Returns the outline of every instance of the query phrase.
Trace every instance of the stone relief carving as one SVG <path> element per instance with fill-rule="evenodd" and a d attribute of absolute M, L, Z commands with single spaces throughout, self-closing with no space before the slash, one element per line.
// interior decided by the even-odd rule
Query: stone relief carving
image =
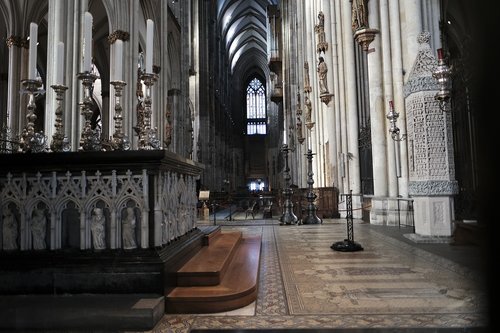
<path fill-rule="evenodd" d="M 431 188 L 428 183 L 424 189 L 421 185 L 413 185 L 415 193 L 426 193 L 430 195 L 439 194 L 456 194 L 452 190 L 444 188 L 440 189 L 436 188 L 439 182 L 454 181 L 455 171 L 453 156 L 453 149 L 451 115 L 440 110 L 438 102 L 434 97 L 438 88 L 431 75 L 437 63 L 432 53 L 429 44 L 430 36 L 428 32 L 420 33 L 418 38 L 419 50 L 407 83 L 404 88 L 406 97 L 405 102 L 405 107 L 407 114 L 407 132 L 410 145 L 408 151 L 408 156 L 410 163 L 409 177 L 411 181 L 436 181 Z"/>
<path fill-rule="evenodd" d="M 32 236 L 32 245 L 33 249 L 37 250 L 41 250 L 46 249 L 46 242 L 45 242 L 47 226 L 47 221 L 44 210 L 36 207 L 33 211 L 31 220 L 30 224 Z"/>
<path fill-rule="evenodd" d="M 94 249 L 99 250 L 106 248 L 105 239 L 105 225 L 106 219 L 103 212 L 103 208 L 99 208 L 95 207 L 93 211 L 93 214 L 90 227 L 92 236 L 92 244 Z"/>
<path fill-rule="evenodd" d="M 124 215 L 122 219 L 122 247 L 125 249 L 133 249 L 137 248 L 136 237 L 136 224 L 137 224 L 135 212 L 133 207 L 127 207 Z"/>
<path fill-rule="evenodd" d="M 415 196 L 441 196 L 454 195 L 458 193 L 458 182 L 453 180 L 454 181 L 436 181 L 431 180 L 427 181 L 409 181 L 409 194 Z"/>
<path fill-rule="evenodd" d="M 6 207 L 3 211 L 2 221 L 3 249 L 6 250 L 14 250 L 18 249 L 18 236 L 19 230 L 18 223 L 15 216 L 10 207 Z"/>

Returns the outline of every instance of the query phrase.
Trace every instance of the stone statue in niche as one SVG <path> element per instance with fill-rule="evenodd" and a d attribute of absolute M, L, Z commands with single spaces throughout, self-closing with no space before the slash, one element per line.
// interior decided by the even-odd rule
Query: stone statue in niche
<path fill-rule="evenodd" d="M 91 220 L 91 224 L 90 229 L 91 227 L 92 240 L 93 248 L 97 250 L 106 249 L 105 238 L 105 217 L 102 208 L 95 207 L 93 211 L 93 215 Z"/>
<path fill-rule="evenodd" d="M 311 123 L 312 111 L 312 105 L 311 101 L 307 95 L 305 97 L 305 103 L 306 109 L 305 118 L 306 124 L 309 123 Z"/>
<path fill-rule="evenodd" d="M 327 75 L 328 69 L 323 57 L 319 57 L 319 61 L 317 69 L 319 79 L 319 83 L 320 95 L 324 95 L 329 94 L 327 83 Z"/>
<path fill-rule="evenodd" d="M 351 0 L 352 6 L 352 28 L 353 32 L 357 32 L 356 31 L 361 29 L 368 28 L 368 17 L 367 4 L 367 0 Z"/>
<path fill-rule="evenodd" d="M 136 239 L 136 219 L 135 212 L 133 207 L 127 207 L 125 213 L 124 217 L 122 219 L 122 245 L 124 249 L 132 249 L 137 248 Z"/>
<path fill-rule="evenodd" d="M 47 222 L 44 210 L 36 207 L 33 211 L 31 222 L 32 246 L 34 250 L 41 250 L 46 249 L 45 236 L 46 238 L 46 228 Z"/>
<path fill-rule="evenodd" d="M 304 92 L 307 93 L 311 92 L 312 90 L 310 83 L 309 69 L 309 65 L 307 61 L 305 61 L 304 64 Z"/>
<path fill-rule="evenodd" d="M 17 241 L 18 235 L 18 224 L 14 215 L 12 211 L 9 207 L 6 207 L 3 214 L 2 220 L 3 226 L 2 230 L 3 236 L 3 250 L 14 250 L 18 249 L 18 245 Z"/>
<path fill-rule="evenodd" d="M 301 117 L 299 116 L 297 116 L 296 128 L 297 130 L 297 138 L 299 142 L 300 143 L 302 144 L 304 140 L 302 128 L 302 124 Z"/>

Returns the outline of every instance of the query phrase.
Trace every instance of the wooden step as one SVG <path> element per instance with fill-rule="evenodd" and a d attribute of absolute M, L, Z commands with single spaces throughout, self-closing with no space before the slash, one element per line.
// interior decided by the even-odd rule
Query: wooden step
<path fill-rule="evenodd" d="M 199 227 L 202 232 L 203 232 L 204 236 L 203 241 L 203 245 L 208 245 L 218 237 L 221 233 L 221 227 L 219 226 L 202 226 L 204 227 Z"/>
<path fill-rule="evenodd" d="M 261 236 L 253 236 L 251 237 L 244 237 L 239 244 L 225 274 L 222 279 L 220 284 L 215 286 L 202 286 L 180 287 L 174 288 L 166 297 L 165 303 L 166 313 L 211 313 L 228 311 L 243 307 L 256 300 L 257 295 L 261 242 Z"/>
<path fill-rule="evenodd" d="M 177 271 L 177 286 L 212 286 L 220 283 L 231 259 L 235 252 L 235 250 L 242 237 L 242 232 L 236 230 L 235 232 L 219 233 L 218 236 L 210 241 L 209 245 L 202 247 L 200 251 L 193 256 L 190 260 Z"/>

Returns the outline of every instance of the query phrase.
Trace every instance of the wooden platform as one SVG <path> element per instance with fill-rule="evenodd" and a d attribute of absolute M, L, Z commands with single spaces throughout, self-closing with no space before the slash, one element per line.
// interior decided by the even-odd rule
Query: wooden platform
<path fill-rule="evenodd" d="M 177 272 L 177 287 L 167 294 L 165 300 L 166 313 L 212 313 L 233 310 L 247 305 L 254 301 L 257 295 L 261 242 L 261 236 L 249 237 L 243 237 L 241 232 L 231 232 L 223 233 L 216 230 L 214 235 L 206 235 L 208 245 L 205 246 L 184 265 Z"/>

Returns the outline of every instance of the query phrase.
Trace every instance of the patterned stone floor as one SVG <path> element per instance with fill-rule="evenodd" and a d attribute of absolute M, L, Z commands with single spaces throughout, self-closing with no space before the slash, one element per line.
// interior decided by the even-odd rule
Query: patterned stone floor
<path fill-rule="evenodd" d="M 187 332 L 191 330 L 266 329 L 389 328 L 470 328 L 487 326 L 487 312 L 485 291 L 482 287 L 480 273 L 402 241 L 388 236 L 367 224 L 356 222 L 354 226 L 355 241 L 361 244 L 365 250 L 357 252 L 337 252 L 330 248 L 333 242 L 342 241 L 346 236 L 345 220 L 327 220 L 322 225 L 279 226 L 277 222 L 237 224 L 224 223 L 223 230 L 241 230 L 246 235 L 262 235 L 261 268 L 257 301 L 244 309 L 221 314 L 201 315 L 165 315 L 150 333 L 171 332 Z"/>

